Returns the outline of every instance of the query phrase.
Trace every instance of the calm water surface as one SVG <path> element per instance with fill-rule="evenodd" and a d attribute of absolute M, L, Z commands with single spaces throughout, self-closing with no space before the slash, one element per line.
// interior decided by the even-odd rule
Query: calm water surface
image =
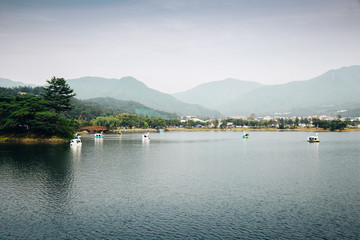
<path fill-rule="evenodd" d="M 360 239 L 360 132 L 332 133 L 320 133 L 320 143 L 310 144 L 305 141 L 309 133 L 287 132 L 250 132 L 250 139 L 242 139 L 240 132 L 175 132 L 177 133 L 151 134 L 151 142 L 142 142 L 140 134 L 106 135 L 103 140 L 94 140 L 92 135 L 82 136 L 83 147 L 71 147 L 67 145 L 0 145 L 0 239 Z"/>

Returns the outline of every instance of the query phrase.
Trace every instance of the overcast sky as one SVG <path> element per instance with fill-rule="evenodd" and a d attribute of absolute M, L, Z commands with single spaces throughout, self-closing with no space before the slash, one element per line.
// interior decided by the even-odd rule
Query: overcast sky
<path fill-rule="evenodd" d="M 173 93 L 189 89 L 202 83 L 230 78 L 259 82 L 265 84 L 276 84 L 299 80 L 308 80 L 329 70 L 352 65 L 360 65 L 360 0 L 165 0 L 45 0 L 0 0 L 0 77 L 28 83 L 42 84 L 53 76 L 69 79 L 85 76 L 96 76 L 110 78 L 120 78 L 126 76 L 132 76 L 150 87 L 166 93 Z"/>

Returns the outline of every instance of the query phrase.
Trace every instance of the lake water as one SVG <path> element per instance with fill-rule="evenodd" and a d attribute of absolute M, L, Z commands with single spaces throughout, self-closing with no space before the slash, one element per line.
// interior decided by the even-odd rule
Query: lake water
<path fill-rule="evenodd" d="M 140 134 L 105 135 L 103 140 L 94 140 L 92 135 L 82 136 L 83 143 L 81 147 L 71 147 L 67 144 L 61 145 L 20 145 L 0 144 L 0 239 L 237 239 L 360 239 L 360 132 L 320 133 L 320 143 L 307 143 L 306 138 L 314 133 L 296 132 L 250 132 L 249 139 L 242 139 L 242 132 L 180 132 L 152 133 L 150 142 L 143 142 Z"/>

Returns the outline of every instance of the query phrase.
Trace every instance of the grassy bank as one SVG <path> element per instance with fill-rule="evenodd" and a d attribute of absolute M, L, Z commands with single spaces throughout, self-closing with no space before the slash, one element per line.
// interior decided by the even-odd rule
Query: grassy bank
<path fill-rule="evenodd" d="M 56 144 L 68 142 L 68 140 L 59 138 L 59 137 L 54 136 L 50 137 L 39 136 L 34 134 L 16 134 L 13 133 L 9 134 L 0 134 L 0 143 L 14 143 L 33 144 L 37 143 Z"/>

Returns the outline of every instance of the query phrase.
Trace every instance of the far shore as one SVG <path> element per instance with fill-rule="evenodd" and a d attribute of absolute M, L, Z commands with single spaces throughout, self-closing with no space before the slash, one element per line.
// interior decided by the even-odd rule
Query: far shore
<path fill-rule="evenodd" d="M 346 128 L 343 130 L 330 131 L 329 129 L 323 130 L 325 129 L 319 128 L 302 128 L 298 127 L 298 128 L 291 129 L 289 128 L 285 129 L 271 128 L 240 128 L 218 129 L 204 128 L 200 128 L 186 129 L 186 131 L 265 131 L 284 132 L 294 132 L 292 131 L 301 132 L 345 132 L 356 131 L 360 131 L 360 128 Z"/>
<path fill-rule="evenodd" d="M 266 128 L 228 128 L 224 129 L 216 128 L 166 128 L 158 130 L 159 129 L 145 129 L 137 128 L 135 129 L 123 129 L 119 130 L 114 129 L 106 132 L 106 134 L 117 134 L 120 130 L 122 134 L 123 133 L 139 133 L 152 132 L 152 133 L 161 131 L 168 132 L 194 132 L 217 131 L 221 131 L 252 132 L 257 131 L 290 132 L 331 132 L 330 130 L 326 130 L 319 128 L 302 128 L 288 129 Z M 0 136 L 0 143 L 10 143 L 33 144 L 59 144 L 68 142 L 68 140 L 57 137 L 56 136 L 48 137 L 37 136 L 33 134 L 8 134 L 2 133 Z M 360 131 L 360 128 L 346 128 L 340 131 L 338 130 L 332 132 L 345 132 Z M 77 134 L 93 134 L 86 131 L 81 131 Z"/>
<path fill-rule="evenodd" d="M 192 132 L 199 131 L 199 132 L 204 131 L 242 131 L 240 132 L 247 131 L 264 131 L 285 132 L 294 132 L 292 131 L 301 132 L 332 132 L 328 129 L 325 130 L 321 128 L 300 128 L 300 127 L 292 129 L 288 129 L 268 128 L 243 128 L 239 127 L 241 128 L 223 128 L 225 129 L 217 128 L 166 128 L 158 130 L 159 129 L 143 129 L 139 128 L 131 129 L 116 129 L 110 130 L 106 133 L 117 133 L 121 130 L 121 133 L 134 133 L 155 132 L 159 132 L 160 130 L 166 132 L 188 131 Z M 360 131 L 360 128 L 344 128 L 346 129 L 339 131 L 341 130 L 332 131 L 335 132 L 341 132 Z M 84 132 L 77 132 L 81 134 L 87 133 L 86 131 Z"/>

